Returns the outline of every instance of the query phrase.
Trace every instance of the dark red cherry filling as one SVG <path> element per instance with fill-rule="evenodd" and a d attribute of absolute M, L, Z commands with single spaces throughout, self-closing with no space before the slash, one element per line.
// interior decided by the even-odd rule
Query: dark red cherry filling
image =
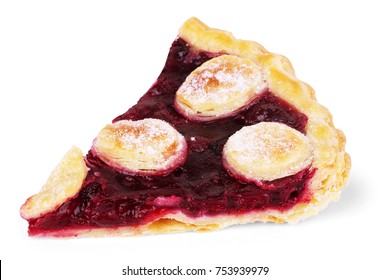
<path fill-rule="evenodd" d="M 125 119 L 137 120 L 147 118 L 158 118 L 169 122 L 186 137 L 189 149 L 188 159 L 185 164 L 166 176 L 158 177 L 144 177 L 127 175 L 113 169 L 90 152 L 86 155 L 86 163 L 90 169 L 82 189 L 76 197 L 64 203 L 56 210 L 37 219 L 30 220 L 29 233 L 33 235 L 65 229 L 104 227 L 114 227 L 130 225 L 141 225 L 155 220 L 169 213 L 181 212 L 190 217 L 212 216 L 222 214 L 236 214 L 249 212 L 254 210 L 275 209 L 283 211 L 300 202 L 307 202 L 311 195 L 308 189 L 308 183 L 315 173 L 315 169 L 307 168 L 292 176 L 264 183 L 269 186 L 263 189 L 253 184 L 240 182 L 232 177 L 222 166 L 222 149 L 229 136 L 244 126 L 264 121 L 274 121 L 283 123 L 305 133 L 307 117 L 285 101 L 280 99 L 270 92 L 265 93 L 247 109 L 234 116 L 208 122 L 189 121 L 176 112 L 173 106 L 174 97 L 178 88 L 192 71 L 207 60 L 220 54 L 194 51 L 184 40 L 179 38 L 173 43 L 164 68 L 158 79 L 138 103 L 122 115 L 116 118 L 113 122 Z"/>

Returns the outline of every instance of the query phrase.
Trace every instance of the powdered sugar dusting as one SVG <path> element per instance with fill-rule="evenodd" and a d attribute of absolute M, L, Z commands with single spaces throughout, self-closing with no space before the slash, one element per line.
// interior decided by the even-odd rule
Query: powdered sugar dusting
<path fill-rule="evenodd" d="M 137 148 L 142 150 L 146 153 L 156 151 L 154 152 L 161 151 L 162 146 L 168 145 L 168 146 L 175 142 L 177 137 L 177 133 L 171 126 L 164 122 L 159 120 L 149 119 L 145 119 L 141 121 L 134 121 L 130 123 L 126 121 L 121 121 L 114 124 L 113 126 L 119 129 L 115 129 L 113 134 L 109 135 L 109 137 L 113 137 L 122 144 L 124 148 L 130 149 Z M 158 145 L 151 145 L 150 141 Z"/>
<path fill-rule="evenodd" d="M 137 121 L 123 120 L 107 126 L 100 132 L 94 143 L 94 149 L 106 163 L 123 168 L 130 171 L 143 170 L 159 170 L 168 168 L 175 164 L 179 159 L 180 163 L 185 157 L 186 151 L 185 140 L 183 136 L 167 122 L 156 119 L 144 119 Z"/>
<path fill-rule="evenodd" d="M 261 91 L 265 86 L 264 79 L 260 69 L 255 63 L 250 60 L 231 55 L 224 55 L 212 59 L 202 65 L 190 74 L 177 92 L 177 98 L 188 107 L 192 108 L 195 113 L 206 114 L 210 111 L 215 114 L 224 114 L 236 110 L 250 102 L 254 98 L 255 94 Z"/>
<path fill-rule="evenodd" d="M 240 130 L 231 136 L 227 142 L 224 149 L 224 157 L 228 164 L 228 168 L 233 172 L 237 172 L 244 176 L 254 180 L 272 180 L 294 174 L 309 164 L 312 160 L 312 148 L 308 138 L 301 133 L 283 124 L 271 122 L 264 122 L 254 125 L 245 127 Z"/>
<path fill-rule="evenodd" d="M 281 155 L 290 153 L 298 144 L 297 139 L 286 133 L 277 132 L 275 127 L 272 126 L 265 130 L 264 127 L 257 127 L 256 132 L 250 127 L 244 127 L 240 133 L 231 138 L 231 144 L 239 155 L 254 164 L 260 159 L 265 163 L 269 164 L 276 161 Z"/>

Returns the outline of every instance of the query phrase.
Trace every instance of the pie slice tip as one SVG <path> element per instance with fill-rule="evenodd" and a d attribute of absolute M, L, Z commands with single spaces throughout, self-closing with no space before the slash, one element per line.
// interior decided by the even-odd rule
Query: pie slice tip
<path fill-rule="evenodd" d="M 88 169 L 85 163 L 82 151 L 74 145 L 64 156 L 60 162 L 52 172 L 47 181 L 41 189 L 40 192 L 30 197 L 22 206 L 20 210 L 21 216 L 25 219 L 30 220 L 41 216 L 57 208 L 67 200 L 75 196 L 80 190 L 87 174 Z"/>
<path fill-rule="evenodd" d="M 347 182 L 351 163 L 349 155 L 345 151 L 345 137 L 342 131 L 335 128 L 329 111 L 316 101 L 314 90 L 296 77 L 290 61 L 283 56 L 269 52 L 257 42 L 236 39 L 231 33 L 209 27 L 196 18 L 191 18 L 184 23 L 170 49 L 166 63 L 158 79 L 141 99 L 126 112 L 115 119 L 98 133 L 89 152 L 85 156 L 76 146 L 70 150 L 54 170 L 40 192 L 27 199 L 20 209 L 21 216 L 28 221 L 30 236 L 70 237 L 81 236 L 121 236 L 189 231 L 210 231 L 236 224 L 258 222 L 293 223 L 314 215 L 339 197 L 342 188 Z"/>

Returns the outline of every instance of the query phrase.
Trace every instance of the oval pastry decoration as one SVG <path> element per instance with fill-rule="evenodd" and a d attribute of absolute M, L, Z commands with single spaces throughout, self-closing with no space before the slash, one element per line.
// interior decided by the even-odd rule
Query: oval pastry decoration
<path fill-rule="evenodd" d="M 61 206 L 61 204 L 73 197 L 79 192 L 87 175 L 88 169 L 85 163 L 83 155 L 80 149 L 72 147 L 65 155 L 60 162 L 51 173 L 47 181 L 39 193 L 34 195 L 27 200 L 20 210 L 22 217 L 26 219 L 34 219 L 39 217 L 44 214 L 48 213 Z"/>
<path fill-rule="evenodd" d="M 93 152 L 102 160 L 107 164 L 122 171 L 135 175 L 163 175 L 172 171 L 184 163 L 187 157 L 187 144 L 185 138 L 174 128 L 166 122 L 158 119 L 144 119 L 139 121 L 123 120 L 110 124 L 101 130 L 93 144 Z"/>
<path fill-rule="evenodd" d="M 198 120 L 209 120 L 224 117 L 233 114 L 249 105 L 266 87 L 263 75 L 259 66 L 249 59 L 239 57 L 232 55 L 223 55 L 214 58 L 206 62 L 192 72 L 178 90 L 175 99 L 175 107 L 178 112 L 189 119 Z"/>
<path fill-rule="evenodd" d="M 308 137 L 296 130 L 284 124 L 273 122 L 262 122 L 255 125 L 244 127 L 231 136 L 226 143 L 223 150 L 223 164 L 234 176 L 242 180 L 251 182 L 260 183 L 263 181 L 270 181 L 295 174 L 307 167 L 313 162 L 313 153 L 312 146 Z"/>

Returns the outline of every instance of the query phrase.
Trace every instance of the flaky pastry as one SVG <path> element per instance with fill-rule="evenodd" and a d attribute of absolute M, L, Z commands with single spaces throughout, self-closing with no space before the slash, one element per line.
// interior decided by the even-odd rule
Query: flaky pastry
<path fill-rule="evenodd" d="M 187 154 L 187 144 L 185 139 L 179 132 L 166 122 L 158 119 L 144 119 L 136 121 L 124 120 L 108 125 L 102 129 L 94 141 L 92 150 L 99 158 L 109 165 L 130 174 L 157 175 L 162 175 L 168 173 L 185 162 Z"/>
<path fill-rule="evenodd" d="M 177 111 L 182 113 L 185 117 L 193 119 L 203 120 L 207 121 L 229 115 L 243 109 L 261 94 L 265 86 L 262 72 L 258 65 L 251 61 L 251 60 L 232 55 L 221 55 L 206 62 L 192 72 L 178 90 L 175 99 L 175 103 Z"/>
<path fill-rule="evenodd" d="M 84 161 L 82 153 L 77 147 L 72 147 L 65 155 L 61 161 L 52 172 L 46 183 L 42 188 L 40 192 L 30 197 L 21 208 L 21 214 L 23 218 L 28 219 L 37 218 L 59 207 L 63 203 L 77 194 L 80 190 L 87 174 L 87 167 Z"/>
<path fill-rule="evenodd" d="M 244 127 L 228 138 L 224 147 L 223 154 L 223 162 L 226 168 L 234 174 L 239 179 L 258 182 L 262 188 L 261 182 L 274 180 L 293 175 L 304 169 L 312 163 L 313 157 L 313 153 L 309 138 L 298 131 L 284 124 L 273 122 L 262 122 L 257 124 Z"/>

